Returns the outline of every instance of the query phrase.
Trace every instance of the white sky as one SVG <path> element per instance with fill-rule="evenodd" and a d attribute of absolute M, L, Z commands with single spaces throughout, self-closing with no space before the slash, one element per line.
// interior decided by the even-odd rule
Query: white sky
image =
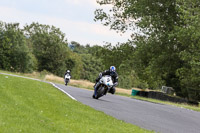
<path fill-rule="evenodd" d="M 114 31 L 109 30 L 109 27 L 104 26 L 98 22 L 94 22 L 94 12 L 96 8 L 100 7 L 96 2 L 96 0 L 0 0 L 0 21 L 8 23 L 13 22 L 19 22 L 22 27 L 26 24 L 30 24 L 33 22 L 37 22 L 43 24 L 53 25 L 61 29 L 62 32 L 65 33 L 68 42 L 74 41 L 78 42 L 83 45 L 89 44 L 93 45 L 97 44 L 102 46 L 105 42 L 109 42 L 114 45 L 118 42 L 126 42 L 130 38 L 128 33 L 123 34 L 122 36 Z"/>

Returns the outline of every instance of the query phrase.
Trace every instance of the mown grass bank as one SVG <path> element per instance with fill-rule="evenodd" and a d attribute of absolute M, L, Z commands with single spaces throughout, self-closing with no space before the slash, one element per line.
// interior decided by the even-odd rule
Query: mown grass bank
<path fill-rule="evenodd" d="M 184 108 L 200 112 L 200 106 L 195 106 L 191 105 L 184 103 L 186 104 L 182 103 L 175 103 L 167 101 L 157 100 L 158 99 L 147 98 L 139 96 L 133 96 L 126 94 L 120 93 L 116 93 L 119 95 L 120 95 L 133 98 L 136 99 L 149 102 L 158 103 L 170 105 L 175 106 L 182 108 Z"/>
<path fill-rule="evenodd" d="M 64 132 L 68 133 L 92 133 L 94 132 L 103 133 L 107 132 L 112 133 L 125 133 L 140 132 L 142 133 L 151 131 L 145 130 L 131 124 L 126 123 L 122 121 L 116 119 L 103 113 L 104 112 L 97 111 L 89 107 L 71 99 L 63 93 L 52 86 L 52 85 L 45 83 L 28 79 L 21 78 L 3 75 L 0 74 L 0 132 L 5 133 L 16 133 L 20 132 L 29 133 L 43 133 L 43 132 L 47 133 L 51 132 L 64 133 Z"/>
<path fill-rule="evenodd" d="M 186 104 L 182 103 L 175 103 L 167 101 L 163 101 L 155 99 L 142 97 L 138 96 L 130 96 L 133 98 L 140 100 L 147 101 L 151 102 L 158 103 L 166 104 L 175 106 L 188 109 L 200 112 L 200 107 L 198 106 L 189 105 L 185 103 Z"/>

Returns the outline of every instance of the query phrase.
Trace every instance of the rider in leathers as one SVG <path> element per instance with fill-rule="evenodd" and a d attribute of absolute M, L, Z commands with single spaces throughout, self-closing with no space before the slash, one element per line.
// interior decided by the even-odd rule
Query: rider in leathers
<path fill-rule="evenodd" d="M 94 87 L 94 91 L 93 98 L 94 98 L 97 92 L 97 90 L 100 84 L 99 80 L 103 77 L 102 76 L 106 75 L 110 75 L 111 76 L 113 81 L 113 85 L 109 92 L 112 94 L 114 94 L 116 89 L 115 88 L 118 84 L 118 74 L 116 72 L 116 68 L 113 66 L 111 66 L 109 70 L 105 70 L 104 72 L 100 73 L 98 78 L 96 79 L 96 83 Z"/>
<path fill-rule="evenodd" d="M 66 71 L 64 75 L 64 79 L 65 79 L 65 75 L 66 75 L 68 74 L 70 77 L 71 78 L 70 70 L 66 70 Z M 66 82 L 65 85 L 67 85 Z"/>

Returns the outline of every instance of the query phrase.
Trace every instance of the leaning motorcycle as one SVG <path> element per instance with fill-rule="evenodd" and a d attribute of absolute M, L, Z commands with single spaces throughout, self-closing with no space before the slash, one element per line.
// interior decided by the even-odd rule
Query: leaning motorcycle
<path fill-rule="evenodd" d="M 98 88 L 97 89 L 96 95 L 93 96 L 93 98 L 97 99 L 103 96 L 104 95 L 106 95 L 112 87 L 113 86 L 113 82 L 111 76 L 107 75 L 104 76 L 99 80 L 100 84 Z"/>
<path fill-rule="evenodd" d="M 65 80 L 65 82 L 66 87 L 69 82 L 71 77 L 69 74 L 66 74 L 65 77 L 64 82 Z"/>

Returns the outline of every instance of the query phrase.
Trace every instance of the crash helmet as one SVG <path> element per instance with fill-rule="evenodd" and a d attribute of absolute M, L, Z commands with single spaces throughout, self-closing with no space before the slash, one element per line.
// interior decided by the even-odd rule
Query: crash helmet
<path fill-rule="evenodd" d="M 116 71 L 116 70 L 115 66 L 110 66 L 110 70 L 109 68 L 111 75 L 114 75 Z"/>

